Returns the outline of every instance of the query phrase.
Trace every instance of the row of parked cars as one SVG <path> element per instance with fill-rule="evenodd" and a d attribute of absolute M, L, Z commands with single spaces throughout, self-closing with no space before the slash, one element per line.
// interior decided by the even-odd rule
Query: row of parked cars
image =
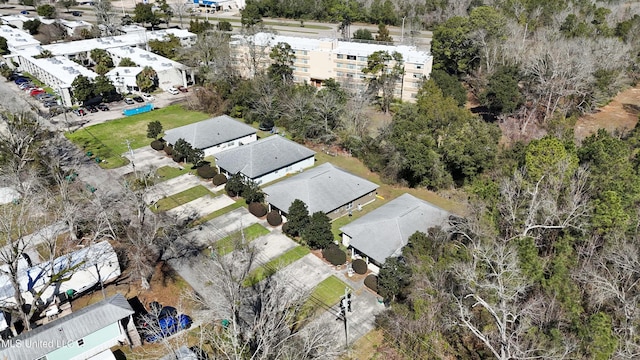
<path fill-rule="evenodd" d="M 9 76 L 9 80 L 13 81 L 18 87 L 26 93 L 40 101 L 44 106 L 48 108 L 55 107 L 59 105 L 58 98 L 54 95 L 47 93 L 43 88 L 39 87 L 32 82 L 30 78 L 25 77 L 20 74 L 14 74 Z"/>

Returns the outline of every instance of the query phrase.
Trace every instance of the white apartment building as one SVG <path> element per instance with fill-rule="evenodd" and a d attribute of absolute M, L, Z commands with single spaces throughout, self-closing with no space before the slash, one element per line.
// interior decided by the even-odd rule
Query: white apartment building
<path fill-rule="evenodd" d="M 366 80 L 367 76 L 362 71 L 367 65 L 368 56 L 377 51 L 399 52 L 403 58 L 404 75 L 398 82 L 395 92 L 395 97 L 407 101 L 414 101 L 423 80 L 428 78 L 432 70 L 433 58 L 429 52 L 420 50 L 414 46 L 400 45 L 396 46 L 371 43 L 349 42 L 332 39 L 318 39 L 276 35 L 268 33 L 259 33 L 252 36 L 234 35 L 230 43 L 233 58 L 242 76 L 251 77 L 257 72 L 266 69 L 271 61 L 269 55 L 271 48 L 279 43 L 288 43 L 295 53 L 295 61 L 293 65 L 293 80 L 297 83 L 307 83 L 320 88 L 325 80 L 332 78 L 349 88 L 361 90 L 366 89 L 367 84 Z"/>

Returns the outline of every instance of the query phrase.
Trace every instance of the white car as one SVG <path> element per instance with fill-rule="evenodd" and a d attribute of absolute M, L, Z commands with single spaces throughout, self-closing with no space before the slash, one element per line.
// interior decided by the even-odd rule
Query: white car
<path fill-rule="evenodd" d="M 143 93 L 141 96 L 146 100 L 149 101 L 151 101 L 155 99 L 153 96 L 147 93 Z"/>
<path fill-rule="evenodd" d="M 167 92 L 173 95 L 178 95 L 180 92 L 176 89 L 172 87 L 166 89 Z"/>

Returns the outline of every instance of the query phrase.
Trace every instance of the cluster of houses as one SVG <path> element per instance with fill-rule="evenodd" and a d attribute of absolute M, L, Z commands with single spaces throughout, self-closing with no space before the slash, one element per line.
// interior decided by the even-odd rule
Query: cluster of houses
<path fill-rule="evenodd" d="M 258 139 L 254 128 L 228 116 L 224 115 L 166 131 L 164 139 L 171 145 L 181 138 L 190 143 L 192 147 L 202 149 L 207 156 L 213 155 L 218 172 L 229 177 L 238 173 L 244 178 L 255 182 L 263 187 L 269 209 L 279 211 L 285 219 L 289 208 L 294 200 L 299 199 L 305 203 L 310 213 L 322 211 L 332 220 L 349 215 L 376 200 L 378 185 L 329 163 L 315 166 L 315 152 L 282 136 L 276 135 Z M 400 255 L 410 236 L 417 231 L 427 232 L 429 228 L 446 225 L 450 214 L 441 208 L 408 194 L 404 194 L 341 228 L 343 245 L 349 248 L 352 258 L 363 258 L 369 264 L 369 268 L 376 273 L 387 258 Z"/>

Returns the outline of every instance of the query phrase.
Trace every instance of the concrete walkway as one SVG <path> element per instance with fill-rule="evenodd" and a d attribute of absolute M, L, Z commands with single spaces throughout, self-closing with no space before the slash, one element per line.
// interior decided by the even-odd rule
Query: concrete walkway
<path fill-rule="evenodd" d="M 205 246 L 209 246 L 214 242 L 219 240 L 243 228 L 245 228 L 255 223 L 261 222 L 262 221 L 251 214 L 246 208 L 242 207 L 239 208 L 217 217 L 205 223 L 191 231 L 189 235 Z"/>
<path fill-rule="evenodd" d="M 207 195 L 167 211 L 167 214 L 175 216 L 180 220 L 188 218 L 193 218 L 191 219 L 199 218 L 214 212 L 227 206 L 232 205 L 235 201 L 226 195 L 221 195 L 214 197 Z"/>
<path fill-rule="evenodd" d="M 287 251 L 299 245 L 283 234 L 278 232 L 272 232 L 254 240 L 250 243 L 256 248 L 257 254 L 256 260 L 252 265 L 250 269 L 252 271 L 258 267 L 283 254 Z M 232 253 L 225 255 L 227 257 L 234 257 L 233 251 Z"/>
<path fill-rule="evenodd" d="M 150 204 L 163 198 L 186 190 L 195 186 L 205 184 L 197 176 L 190 174 L 185 174 L 154 185 L 145 195 L 145 201 Z"/>
<path fill-rule="evenodd" d="M 302 258 L 291 264 L 279 270 L 279 272 L 284 279 L 288 279 L 299 291 L 309 292 L 321 282 L 332 275 L 325 263 L 313 254 L 307 254 Z"/>
<path fill-rule="evenodd" d="M 125 157 L 131 162 L 124 166 L 111 170 L 121 176 L 134 171 L 132 164 L 135 164 L 135 170 L 145 172 L 165 166 L 169 166 L 178 168 L 180 165 L 175 162 L 163 152 L 154 150 L 148 145 L 134 150 L 133 151 L 133 156 L 129 151 L 121 155 Z"/>

